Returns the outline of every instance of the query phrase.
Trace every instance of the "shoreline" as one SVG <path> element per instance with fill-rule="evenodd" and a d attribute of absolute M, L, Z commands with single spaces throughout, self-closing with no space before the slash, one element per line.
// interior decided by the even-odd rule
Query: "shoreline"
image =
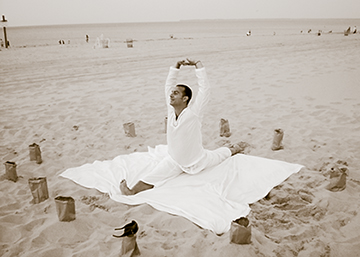
<path fill-rule="evenodd" d="M 252 20 L 228 20 L 218 21 L 214 20 L 200 21 L 172 22 L 146 23 L 125 23 L 103 24 L 83 24 L 16 27 L 8 26 L 8 38 L 11 46 L 16 47 L 44 45 L 57 45 L 59 40 L 64 40 L 66 45 L 70 39 L 71 44 L 85 44 L 85 35 L 89 36 L 89 42 L 93 45 L 97 37 L 100 37 L 102 33 L 105 38 L 109 38 L 111 42 L 123 42 L 130 38 L 136 41 L 143 41 L 175 39 L 190 39 L 218 38 L 218 40 L 229 37 L 236 39 L 245 38 L 252 38 L 260 36 L 293 36 L 298 34 L 315 35 L 321 30 L 323 35 L 329 34 L 330 30 L 333 34 L 343 34 L 348 27 L 360 24 L 360 20 L 339 19 L 305 19 L 283 20 L 271 19 L 269 20 L 256 19 Z M 251 37 L 246 37 L 246 33 L 250 30 L 252 31 Z"/>

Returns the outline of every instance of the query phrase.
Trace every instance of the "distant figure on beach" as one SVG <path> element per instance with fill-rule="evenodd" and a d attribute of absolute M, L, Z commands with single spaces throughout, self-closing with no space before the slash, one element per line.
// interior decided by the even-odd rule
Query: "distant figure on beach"
<path fill-rule="evenodd" d="M 94 45 L 94 48 L 109 48 L 110 44 L 110 39 L 108 38 L 104 39 L 104 37 L 102 33 L 100 37 L 101 38 L 97 37 L 97 38 Z"/>
<path fill-rule="evenodd" d="M 251 30 L 249 30 L 246 34 L 246 36 L 251 36 Z"/>
<path fill-rule="evenodd" d="M 309 33 L 313 30 L 309 29 L 308 32 Z"/>
<path fill-rule="evenodd" d="M 86 33 L 86 41 L 88 44 L 89 40 L 89 37 Z"/>
<path fill-rule="evenodd" d="M 347 27 L 349 28 L 345 31 L 344 30 L 344 35 L 347 36 L 351 33 L 351 27 Z"/>
<path fill-rule="evenodd" d="M 357 29 L 355 25 L 354 27 L 353 34 L 356 34 L 357 33 Z"/>
<path fill-rule="evenodd" d="M 231 156 L 240 152 L 243 150 L 239 144 L 235 144 L 228 147 L 221 147 L 212 151 L 204 149 L 202 144 L 201 123 L 206 105 L 210 97 L 210 87 L 205 68 L 200 61 L 187 60 L 178 61 L 170 70 L 165 85 L 165 91 L 168 114 L 167 125 L 167 134 L 168 156 L 161 160 L 155 168 L 132 188 L 128 187 L 126 180 L 121 181 L 120 186 L 121 192 L 125 195 L 132 195 L 145 190 L 161 185 L 168 180 L 175 177 L 184 172 L 188 174 L 196 174 L 209 167 L 216 166 Z M 192 101 L 192 91 L 189 86 L 182 84 L 176 84 L 177 77 L 180 70 L 181 66 L 194 66 L 199 88 L 196 98 Z"/>

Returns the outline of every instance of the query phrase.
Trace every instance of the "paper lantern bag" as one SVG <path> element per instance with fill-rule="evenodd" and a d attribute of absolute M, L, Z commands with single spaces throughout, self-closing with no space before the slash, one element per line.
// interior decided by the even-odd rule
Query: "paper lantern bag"
<path fill-rule="evenodd" d="M 39 145 L 38 145 L 35 143 L 31 144 L 33 145 L 29 145 L 29 151 L 30 161 L 36 161 L 37 164 L 41 164 L 42 163 L 41 152 Z"/>
<path fill-rule="evenodd" d="M 284 149 L 283 148 L 282 142 L 284 134 L 284 133 L 282 129 L 275 129 L 274 132 L 274 136 L 272 145 L 271 149 L 275 151 L 276 150 Z"/>
<path fill-rule="evenodd" d="M 140 251 L 136 241 L 136 236 L 132 236 L 130 237 L 123 237 L 122 241 L 122 245 L 121 252 L 120 256 L 136 256 L 140 255 Z"/>
<path fill-rule="evenodd" d="M 59 220 L 60 221 L 70 221 L 75 220 L 75 202 L 73 198 L 71 197 L 67 197 L 59 196 L 55 198 L 56 208 Z"/>
<path fill-rule="evenodd" d="M 16 170 L 16 166 L 17 166 L 15 162 L 8 161 L 4 163 L 6 171 L 6 178 L 9 180 L 16 182 L 18 178 Z"/>
<path fill-rule="evenodd" d="M 35 204 L 37 204 L 49 198 L 47 183 L 46 177 L 40 177 L 38 178 L 31 178 L 28 180 L 29 186 L 30 189 L 33 196 L 33 198 L 32 202 Z"/>
<path fill-rule="evenodd" d="M 233 220 L 231 224 L 230 235 L 230 240 L 232 243 L 241 244 L 250 244 L 251 242 L 251 228 L 250 226 L 246 227 L 241 225 L 234 221 Z"/>
<path fill-rule="evenodd" d="M 136 135 L 135 130 L 135 126 L 133 122 L 131 122 L 123 124 L 124 129 L 126 136 L 131 137 L 135 137 Z"/>

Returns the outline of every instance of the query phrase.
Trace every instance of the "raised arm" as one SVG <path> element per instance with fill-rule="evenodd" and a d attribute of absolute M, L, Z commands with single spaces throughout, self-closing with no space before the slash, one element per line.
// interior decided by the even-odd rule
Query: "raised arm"
<path fill-rule="evenodd" d="M 202 117 L 205 107 L 209 100 L 210 96 L 210 86 L 205 69 L 201 61 L 194 61 L 187 59 L 187 65 L 192 65 L 196 67 L 195 72 L 198 79 L 198 83 L 199 89 L 196 97 L 191 105 L 191 109 L 200 117 Z"/>
<path fill-rule="evenodd" d="M 178 61 L 174 66 L 170 67 L 170 69 L 166 80 L 165 87 L 165 93 L 166 103 L 169 110 L 170 107 L 170 96 L 172 88 L 175 86 L 177 78 L 179 71 L 180 66 L 181 68 L 182 62 L 183 61 Z"/>

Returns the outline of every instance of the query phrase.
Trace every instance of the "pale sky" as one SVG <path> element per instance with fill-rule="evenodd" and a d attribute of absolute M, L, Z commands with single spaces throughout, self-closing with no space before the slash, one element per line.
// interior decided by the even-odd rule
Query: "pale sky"
<path fill-rule="evenodd" d="M 47 25 L 60 24 L 112 23 L 127 22 L 148 22 L 173 21 L 195 19 L 241 19 L 264 18 L 360 18 L 360 0 L 0 0 L 0 14 L 4 14 L 8 20 L 7 26 Z"/>

